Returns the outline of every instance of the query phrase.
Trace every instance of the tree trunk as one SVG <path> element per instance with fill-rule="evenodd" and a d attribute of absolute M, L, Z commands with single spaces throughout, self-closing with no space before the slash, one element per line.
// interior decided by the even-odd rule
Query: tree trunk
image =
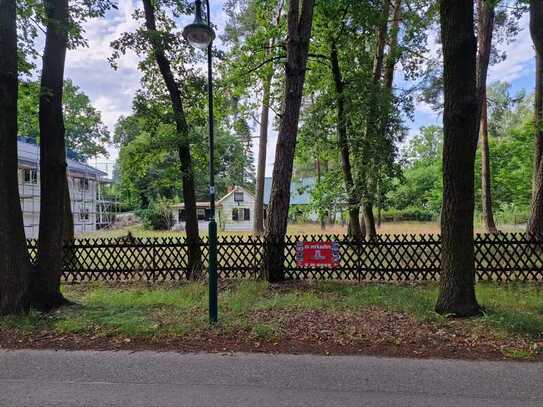
<path fill-rule="evenodd" d="M 344 84 L 339 64 L 337 47 L 334 41 L 331 46 L 331 52 L 330 57 L 333 77 L 335 85 L 336 108 L 337 114 L 337 128 L 338 142 L 340 151 L 342 168 L 347 196 L 348 209 L 349 217 L 348 234 L 356 240 L 361 240 L 363 236 L 360 224 L 359 200 L 355 191 L 355 187 L 351 168 L 349 142 L 347 132 L 347 120 L 345 112 L 345 105 Z"/>
<path fill-rule="evenodd" d="M 380 228 L 382 223 L 382 200 L 381 187 L 379 182 L 377 185 L 377 227 Z"/>
<path fill-rule="evenodd" d="M 487 101 L 486 92 L 485 90 L 483 97 L 480 134 L 481 138 L 481 185 L 482 203 L 483 217 L 485 229 L 488 233 L 497 233 L 498 231 L 494 219 L 492 205 L 491 175 L 488 130 L 488 122 Z"/>
<path fill-rule="evenodd" d="M 365 227 L 365 235 L 367 239 L 374 239 L 377 235 L 376 227 L 375 222 L 375 218 L 373 212 L 373 205 L 371 201 L 366 201 L 363 205 L 363 216 Z"/>
<path fill-rule="evenodd" d="M 74 222 L 71 204 L 71 200 L 69 187 L 68 178 L 66 178 L 65 192 L 64 215 L 64 230 L 63 234 L 64 250 L 63 254 L 64 258 L 63 260 L 63 264 L 68 265 L 73 269 L 77 269 L 79 266 L 79 261 L 77 257 L 75 249 L 72 245 L 75 238 Z"/>
<path fill-rule="evenodd" d="M 269 114 L 271 98 L 271 84 L 273 72 L 270 72 L 263 82 L 263 89 L 262 108 L 260 122 L 259 147 L 256 184 L 255 208 L 254 227 L 254 232 L 259 235 L 264 232 L 264 190 L 266 166 L 267 146 L 269 119 Z"/>
<path fill-rule="evenodd" d="M 398 41 L 400 18 L 401 20 L 401 6 L 402 0 L 395 0 L 393 19 L 389 35 L 389 52 L 386 59 L 384 74 L 384 86 L 391 94 L 394 79 L 394 75 L 396 64 L 399 58 Z"/>
<path fill-rule="evenodd" d="M 185 224 L 188 246 L 188 278 L 197 277 L 203 267 L 198 226 L 193 170 L 188 133 L 188 127 L 185 116 L 179 89 L 171 69 L 170 63 L 165 55 L 162 40 L 158 35 L 156 25 L 155 10 L 151 0 L 143 0 L 145 19 L 145 24 L 154 53 L 155 60 L 168 90 L 175 118 L 176 130 L 179 141 L 178 152 L 182 176 L 182 185 L 185 208 Z"/>
<path fill-rule="evenodd" d="M 0 315 L 23 313 L 29 310 L 28 284 L 31 270 L 31 264 L 26 244 L 18 185 L 17 131 L 17 111 L 18 89 L 16 13 L 16 0 L 0 0 L 0 197 L 0 263 Z"/>
<path fill-rule="evenodd" d="M 320 159 L 317 154 L 317 157 L 315 161 L 316 170 L 317 182 L 317 186 L 319 186 L 321 182 L 321 163 Z M 319 218 L 320 228 L 323 232 L 325 229 L 325 217 L 321 210 L 319 214 Z"/>
<path fill-rule="evenodd" d="M 477 91 L 479 102 L 479 108 L 480 114 L 478 118 L 478 129 L 480 129 L 481 141 L 481 156 L 482 160 L 481 177 L 481 183 L 482 189 L 481 193 L 483 214 L 485 228 L 488 233 L 496 233 L 497 231 L 493 216 L 491 188 L 491 176 L 488 137 L 488 123 L 486 89 L 487 76 L 490 58 L 495 15 L 494 7 L 488 1 L 482 0 L 477 0 L 477 13 L 478 17 L 477 30 L 478 34 L 477 39 L 478 50 L 477 55 Z"/>
<path fill-rule="evenodd" d="M 255 234 L 262 235 L 264 231 L 264 191 L 266 167 L 269 115 L 271 99 L 271 87 L 274 71 L 273 64 L 267 72 L 263 81 L 263 88 L 262 107 L 260 124 L 259 145 L 259 151 L 257 167 L 255 206 L 255 212 L 253 229 Z M 275 22 L 277 28 L 280 25 L 284 3 L 284 0 L 282 0 L 276 14 Z M 270 47 L 267 53 L 268 57 L 271 54 L 275 45 L 275 38 L 272 38 L 269 42 Z"/>
<path fill-rule="evenodd" d="M 263 264 L 263 277 L 271 282 L 284 281 L 284 252 L 283 247 L 287 227 L 291 180 L 303 89 L 305 77 L 313 17 L 314 0 L 289 0 L 288 15 L 287 58 L 285 66 L 285 85 L 284 100 L 276 150 L 276 155 L 272 183 L 272 188 L 269 206 L 269 215 L 266 220 L 265 241 L 265 252 Z"/>
<path fill-rule="evenodd" d="M 530 0 L 530 29 L 532 38 L 536 51 L 536 78 L 535 101 L 535 141 L 534 166 L 532 208 L 530 218 L 528 222 L 527 233 L 534 235 L 543 236 L 543 161 L 542 157 L 543 153 L 543 0 Z"/>
<path fill-rule="evenodd" d="M 474 199 L 474 176 L 479 114 L 476 80 L 476 63 L 477 43 L 474 33 L 473 0 L 440 0 L 441 29 L 444 63 L 444 108 L 443 185 L 443 201 L 441 219 L 442 243 L 440 289 L 435 311 L 444 315 L 469 316 L 480 314 L 480 310 L 475 294 L 475 265 L 473 231 Z"/>
<path fill-rule="evenodd" d="M 32 290 L 32 301 L 39 308 L 47 311 L 68 304 L 60 291 L 60 282 L 63 266 L 63 248 L 64 234 L 66 177 L 65 134 L 62 103 L 65 60 L 67 47 L 68 19 L 68 0 L 48 0 L 44 2 L 47 21 L 47 27 L 43 59 L 39 108 L 40 144 L 40 186 L 41 190 L 38 259 L 38 270 L 31 284 Z"/>
<path fill-rule="evenodd" d="M 377 135 L 380 129 L 379 125 L 378 110 L 378 106 L 381 88 L 381 81 L 383 73 L 384 53 L 387 37 L 388 20 L 390 13 L 390 0 L 384 0 L 383 5 L 382 20 L 378 28 L 372 76 L 371 90 L 368 114 L 364 136 L 367 140 L 371 140 L 371 137 Z M 363 195 L 363 210 L 364 222 L 366 226 L 366 238 L 373 239 L 376 235 L 375 219 L 372 212 L 373 204 L 373 192 L 370 186 L 374 183 L 371 179 L 371 174 L 362 172 L 359 176 L 359 181 L 365 190 Z M 377 168 L 372 168 L 373 173 Z M 374 159 L 370 159 L 370 168 L 372 160 Z"/>

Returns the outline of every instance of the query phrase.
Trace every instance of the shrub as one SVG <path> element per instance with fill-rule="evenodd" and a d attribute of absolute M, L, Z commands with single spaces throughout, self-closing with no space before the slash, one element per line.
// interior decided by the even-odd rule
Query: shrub
<path fill-rule="evenodd" d="M 382 218 L 384 222 L 389 221 L 393 222 L 400 221 L 432 221 L 436 219 L 439 215 L 428 209 L 413 207 L 408 207 L 400 210 L 392 208 L 386 210 L 382 212 Z"/>
<path fill-rule="evenodd" d="M 171 202 L 164 198 L 160 197 L 156 200 L 152 200 L 147 208 L 137 211 L 137 215 L 141 218 L 146 229 L 157 230 L 169 230 L 175 224 L 171 210 Z"/>

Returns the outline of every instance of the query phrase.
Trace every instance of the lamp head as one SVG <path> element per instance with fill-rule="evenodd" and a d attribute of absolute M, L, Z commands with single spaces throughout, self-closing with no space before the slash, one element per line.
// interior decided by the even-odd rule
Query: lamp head
<path fill-rule="evenodd" d="M 206 49 L 212 42 L 215 38 L 215 32 L 208 24 L 203 21 L 202 16 L 201 0 L 195 0 L 195 18 L 194 22 L 190 24 L 185 27 L 182 34 L 185 39 L 193 46 L 200 49 Z"/>

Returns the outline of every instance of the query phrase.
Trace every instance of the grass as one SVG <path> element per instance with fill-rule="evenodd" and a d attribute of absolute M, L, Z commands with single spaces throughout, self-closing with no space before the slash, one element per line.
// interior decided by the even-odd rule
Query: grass
<path fill-rule="evenodd" d="M 71 333 L 103 336 L 148 337 L 177 336 L 207 330 L 207 287 L 199 283 L 185 283 L 177 285 L 146 286 L 142 285 L 109 286 L 104 284 L 92 284 L 80 286 L 63 286 L 64 295 L 82 305 L 64 309 L 48 315 L 41 315 L 35 312 L 23 317 L 0 319 L 0 328 L 17 330 L 28 333 L 50 330 L 59 333 Z M 355 285 L 336 282 L 320 282 L 311 284 L 303 289 L 296 288 L 270 289 L 265 282 L 240 281 L 231 283 L 221 290 L 219 301 L 221 324 L 219 328 L 231 332 L 241 329 L 249 329 L 254 338 L 271 338 L 280 335 L 277 321 L 260 321 L 252 325 L 252 314 L 279 311 L 290 313 L 302 312 L 310 310 L 359 313 L 372 309 L 408 314 L 422 323 L 447 324 L 447 320 L 432 311 L 437 292 L 436 284 L 412 285 L 380 284 Z M 465 322 L 504 336 L 520 336 L 535 340 L 543 340 L 543 290 L 540 286 L 515 284 L 504 286 L 493 284 L 478 284 L 477 294 L 481 304 L 485 307 L 485 315 L 481 318 Z"/>
<path fill-rule="evenodd" d="M 181 231 L 153 231 L 144 229 L 142 225 L 137 225 L 120 229 L 108 230 L 102 230 L 80 234 L 78 237 L 95 238 L 115 238 L 124 236 L 129 232 L 136 237 L 169 237 L 173 236 L 180 237 L 185 237 L 185 232 Z M 383 234 L 438 234 L 440 230 L 439 222 L 409 222 L 405 222 L 383 223 L 378 229 L 378 233 Z M 347 226 L 337 225 L 329 225 L 323 231 L 318 224 L 288 224 L 287 233 L 291 235 L 310 235 L 333 234 L 347 234 Z M 499 225 L 501 231 L 508 232 L 524 232 L 525 225 Z M 220 235 L 251 235 L 251 232 L 219 232 Z M 476 232 L 484 232 L 482 225 L 476 225 Z M 200 230 L 201 235 L 206 235 L 208 230 Z"/>

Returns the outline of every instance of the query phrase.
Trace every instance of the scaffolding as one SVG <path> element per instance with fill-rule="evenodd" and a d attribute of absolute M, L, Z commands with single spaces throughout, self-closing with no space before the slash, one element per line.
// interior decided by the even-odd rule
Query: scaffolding
<path fill-rule="evenodd" d="M 68 159 L 67 164 L 68 182 L 75 234 L 78 235 L 109 227 L 114 221 L 119 208 L 118 201 L 108 193 L 112 183 L 111 179 L 107 178 L 108 173 L 97 169 L 85 163 Z M 39 146 L 19 140 L 18 177 L 21 206 L 23 214 L 26 238 L 37 238 L 39 229 L 40 199 L 41 195 L 39 177 L 40 158 Z"/>

